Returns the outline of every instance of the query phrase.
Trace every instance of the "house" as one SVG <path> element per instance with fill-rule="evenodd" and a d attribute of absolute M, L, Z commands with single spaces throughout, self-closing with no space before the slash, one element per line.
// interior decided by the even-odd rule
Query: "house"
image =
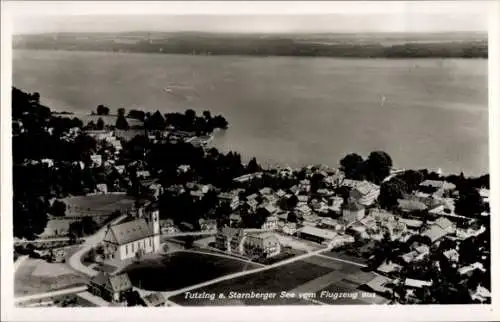
<path fill-rule="evenodd" d="M 399 222 L 404 224 L 408 229 L 416 231 L 416 230 L 420 229 L 423 225 L 423 221 L 415 219 L 399 218 Z"/>
<path fill-rule="evenodd" d="M 257 173 L 247 174 L 243 175 L 239 177 L 233 179 L 233 181 L 240 183 L 248 182 L 249 181 L 255 178 L 259 178 L 262 177 L 262 173 L 260 172 L 255 172 Z"/>
<path fill-rule="evenodd" d="M 327 203 L 329 207 L 330 210 L 338 214 L 340 214 L 342 211 L 342 204 L 344 203 L 344 199 L 342 197 L 334 196 L 329 198 L 328 197 Z"/>
<path fill-rule="evenodd" d="M 280 189 L 276 192 L 276 196 L 279 198 L 281 198 L 285 196 L 286 194 L 286 192 L 284 190 Z"/>
<path fill-rule="evenodd" d="M 288 235 L 292 235 L 296 233 L 297 231 L 297 224 L 295 223 L 286 223 L 283 227 L 282 229 L 283 233 L 284 233 Z"/>
<path fill-rule="evenodd" d="M 196 200 L 201 200 L 205 194 L 204 194 L 202 190 L 191 190 L 190 192 L 190 196 L 194 197 L 192 198 Z"/>
<path fill-rule="evenodd" d="M 230 223 L 230 227 L 238 227 L 242 221 L 242 219 L 240 215 L 238 214 L 231 214 L 229 217 Z"/>
<path fill-rule="evenodd" d="M 352 223 L 362 219 L 364 217 L 365 213 L 365 208 L 361 205 L 355 202 L 350 202 L 343 207 L 342 214 L 342 218 L 346 221 L 348 225 Z"/>
<path fill-rule="evenodd" d="M 125 273 L 120 274 L 116 275 L 110 275 L 104 272 L 100 272 L 100 273 L 92 278 L 89 282 L 87 287 L 89 292 L 90 293 L 112 303 L 117 303 L 125 301 L 125 297 L 128 292 L 132 291 L 132 284 L 127 274 Z"/>
<path fill-rule="evenodd" d="M 385 295 L 389 293 L 392 293 L 392 290 L 391 285 L 393 284 L 393 280 L 387 277 L 380 275 L 378 275 L 366 283 L 362 285 L 362 288 L 364 288 L 379 294 L 381 295 Z"/>
<path fill-rule="evenodd" d="M 484 203 L 489 203 L 490 195 L 490 190 L 485 188 L 480 188 L 478 192 Z"/>
<path fill-rule="evenodd" d="M 265 221 L 261 228 L 264 230 L 275 230 L 277 229 L 278 221 L 278 217 L 273 215 L 269 216 L 268 216 Z"/>
<path fill-rule="evenodd" d="M 231 208 L 233 210 L 235 210 L 239 205 L 239 198 L 237 194 L 233 193 L 225 192 L 221 192 L 223 193 L 219 193 L 217 197 L 218 197 L 219 203 L 224 203 L 228 204 Z"/>
<path fill-rule="evenodd" d="M 419 189 L 424 192 L 435 193 L 437 193 L 455 190 L 454 189 L 457 187 L 453 184 L 445 181 L 433 180 L 425 180 L 419 185 Z"/>
<path fill-rule="evenodd" d="M 479 270 L 483 272 L 486 272 L 486 269 L 485 269 L 483 264 L 479 262 L 476 262 L 467 266 L 461 267 L 458 271 L 458 272 L 460 275 L 464 275 L 469 274 L 476 270 Z"/>
<path fill-rule="evenodd" d="M 102 165 L 102 155 L 98 154 L 94 154 L 90 156 L 90 159 L 92 163 L 92 166 L 97 167 L 101 167 Z"/>
<path fill-rule="evenodd" d="M 125 171 L 125 165 L 115 165 L 114 167 L 119 174 L 123 174 Z"/>
<path fill-rule="evenodd" d="M 431 242 L 431 243 L 435 243 L 443 238 L 448 234 L 446 230 L 442 229 L 439 225 L 433 224 L 428 228 L 421 233 L 421 236 L 424 236 L 429 238 Z"/>
<path fill-rule="evenodd" d="M 407 231 L 407 227 L 405 223 L 404 223 L 399 220 L 395 220 L 393 221 L 389 221 L 384 223 L 383 222 L 381 227 L 383 232 L 388 232 L 389 236 L 392 241 L 400 239 Z"/>
<path fill-rule="evenodd" d="M 472 227 L 468 227 L 467 229 L 459 229 L 461 228 L 456 229 L 456 235 L 458 238 L 463 240 L 472 237 L 476 237 L 485 232 L 486 230 L 485 226 L 482 226 L 477 229 L 473 229 Z"/>
<path fill-rule="evenodd" d="M 304 204 L 301 205 L 296 207 L 296 211 L 297 211 L 299 215 L 303 217 L 309 215 L 311 212 L 311 208 L 308 206 Z"/>
<path fill-rule="evenodd" d="M 307 203 L 309 199 L 309 196 L 307 195 L 298 195 L 297 198 L 299 203 Z"/>
<path fill-rule="evenodd" d="M 398 272 L 402 269 L 402 266 L 392 262 L 391 261 L 387 262 L 384 261 L 377 269 L 377 271 L 387 276 Z"/>
<path fill-rule="evenodd" d="M 160 220 L 161 233 L 164 234 L 168 234 L 175 233 L 176 229 L 174 223 L 175 222 L 171 219 L 163 219 L 165 220 Z"/>
<path fill-rule="evenodd" d="M 404 284 L 406 287 L 413 288 L 417 288 L 428 287 L 432 286 L 432 281 L 428 281 L 415 279 L 406 278 Z"/>
<path fill-rule="evenodd" d="M 451 262 L 455 262 L 458 263 L 460 257 L 458 251 L 455 249 L 450 249 L 448 250 L 443 252 L 443 255 L 447 257 Z"/>
<path fill-rule="evenodd" d="M 115 259 L 123 260 L 149 253 L 154 253 L 160 251 L 160 233 L 159 214 L 158 210 L 150 210 L 146 214 L 139 218 L 125 222 L 108 226 L 103 241 L 105 258 L 110 259 Z"/>
<path fill-rule="evenodd" d="M 182 164 L 184 165 L 179 165 L 177 169 L 179 173 L 185 173 L 189 171 L 191 167 L 189 166 L 191 165 Z"/>
<path fill-rule="evenodd" d="M 51 159 L 45 158 L 40 161 L 43 165 L 45 165 L 49 168 L 53 167 L 54 165 L 54 161 Z"/>
<path fill-rule="evenodd" d="M 350 192 L 350 198 L 358 203 L 363 206 L 369 206 L 373 204 L 377 199 L 380 193 L 380 187 L 374 184 L 367 181 L 362 181 L 355 186 Z"/>
<path fill-rule="evenodd" d="M 315 242 L 324 244 L 325 243 L 330 243 L 337 235 L 337 233 L 333 231 L 329 230 L 322 229 L 311 226 L 305 226 L 303 227 L 297 231 L 297 234 L 300 238 L 310 240 Z"/>
<path fill-rule="evenodd" d="M 85 133 L 89 136 L 93 138 L 97 141 L 102 141 L 107 139 L 113 136 L 113 132 L 112 131 L 102 130 L 86 130 Z"/>
<path fill-rule="evenodd" d="M 98 183 L 100 184 L 96 184 L 96 192 L 99 193 L 103 194 L 107 194 L 108 192 L 107 184 L 105 183 Z"/>
<path fill-rule="evenodd" d="M 484 287 L 480 285 L 478 285 L 476 289 L 477 290 L 471 291 L 469 292 L 472 300 L 477 301 L 481 303 L 490 302 L 491 300 L 491 292 L 487 289 Z"/>
<path fill-rule="evenodd" d="M 456 231 L 456 225 L 453 223 L 448 219 L 444 217 L 440 217 L 433 223 L 438 226 L 449 234 L 454 234 Z"/>
<path fill-rule="evenodd" d="M 400 210 L 407 213 L 417 211 L 422 211 L 427 210 L 428 207 L 422 202 L 417 200 L 411 199 L 398 199 L 398 205 Z"/>
<path fill-rule="evenodd" d="M 362 224 L 359 222 L 353 222 L 348 229 L 349 232 L 355 234 L 357 234 L 360 238 L 365 239 L 371 238 L 370 237 L 370 236 L 367 232 L 367 228 Z"/>
<path fill-rule="evenodd" d="M 260 194 L 264 196 L 264 195 L 268 195 L 272 193 L 273 192 L 271 188 L 270 187 L 266 187 L 259 190 L 259 192 Z"/>
<path fill-rule="evenodd" d="M 145 296 L 143 298 L 144 303 L 149 307 L 160 307 L 165 306 L 166 300 L 165 296 L 160 292 L 155 292 L 157 293 L 152 293 Z"/>
<path fill-rule="evenodd" d="M 295 186 L 290 187 L 289 191 L 293 194 L 296 195 L 300 192 L 300 190 L 298 186 L 297 185 L 293 185 Z"/>
<path fill-rule="evenodd" d="M 333 248 L 342 246 L 350 243 L 354 243 L 355 239 L 353 236 L 345 234 L 338 234 L 338 235 L 333 238 L 333 239 L 328 245 Z"/>
<path fill-rule="evenodd" d="M 137 171 L 137 178 L 140 179 L 148 179 L 150 176 L 150 172 L 146 170 L 142 170 L 144 171 Z"/>
<path fill-rule="evenodd" d="M 228 252 L 243 253 L 244 249 L 243 246 L 243 242 L 245 235 L 243 229 L 238 228 L 226 227 L 218 230 L 215 240 L 215 247 L 221 250 Z"/>
<path fill-rule="evenodd" d="M 255 211 L 258 206 L 258 202 L 254 199 L 252 199 L 248 201 L 244 204 L 248 206 L 249 210 L 254 211 Z"/>
<path fill-rule="evenodd" d="M 198 220 L 198 222 L 202 231 L 212 231 L 217 230 L 217 223 L 215 219 L 204 219 L 202 218 Z"/>
<path fill-rule="evenodd" d="M 269 258 L 280 254 L 281 250 L 281 245 L 278 239 L 274 233 L 266 232 L 258 234 L 248 234 L 244 242 L 245 254 L 249 255 L 253 257 L 255 256 L 263 258 Z"/>

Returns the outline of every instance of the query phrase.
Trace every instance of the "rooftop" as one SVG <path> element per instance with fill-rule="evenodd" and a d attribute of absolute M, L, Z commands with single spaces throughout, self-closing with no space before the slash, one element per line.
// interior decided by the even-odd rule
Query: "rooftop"
<path fill-rule="evenodd" d="M 125 244 L 148 237 L 152 236 L 153 232 L 148 224 L 144 218 L 140 218 L 134 220 L 114 225 L 109 228 L 115 238 L 117 243 L 121 245 Z"/>
<path fill-rule="evenodd" d="M 302 233 L 311 235 L 325 239 L 334 239 L 337 234 L 333 231 L 318 228 L 311 226 L 305 226 L 299 230 Z"/>

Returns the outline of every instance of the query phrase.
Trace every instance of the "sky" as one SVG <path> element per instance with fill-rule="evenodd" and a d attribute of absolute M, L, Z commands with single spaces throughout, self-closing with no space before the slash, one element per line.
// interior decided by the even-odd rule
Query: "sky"
<path fill-rule="evenodd" d="M 253 4 L 244 2 L 226 3 L 211 2 L 196 6 L 184 4 L 180 6 L 168 2 L 144 3 L 129 2 L 121 3 L 94 3 L 83 1 L 79 3 L 60 2 L 56 3 L 21 2 L 11 7 L 14 34 L 22 34 L 52 32 L 109 32 L 132 31 L 168 31 L 239 32 L 258 33 L 317 32 L 425 32 L 476 31 L 487 31 L 488 21 L 489 2 L 485 1 L 413 1 L 375 2 L 309 2 L 307 6 L 299 2 L 286 2 Z"/>

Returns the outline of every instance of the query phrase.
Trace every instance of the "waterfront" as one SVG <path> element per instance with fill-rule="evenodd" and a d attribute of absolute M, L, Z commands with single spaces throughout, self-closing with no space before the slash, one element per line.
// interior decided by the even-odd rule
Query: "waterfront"
<path fill-rule="evenodd" d="M 353 151 L 366 155 L 373 150 L 384 150 L 391 155 L 397 168 L 441 168 L 446 172 L 463 172 L 467 175 L 476 175 L 488 172 L 487 60 L 456 60 L 354 59 L 271 57 L 266 58 L 229 56 L 209 57 L 176 55 L 125 54 L 86 52 L 14 51 L 13 85 L 25 90 L 43 92 L 42 101 L 53 109 L 84 113 L 88 113 L 99 104 L 109 105 L 114 112 L 117 108 L 171 111 L 183 111 L 188 107 L 200 112 L 206 109 L 226 116 L 231 126 L 229 131 L 216 134 L 214 145 L 224 151 L 237 150 L 245 157 L 256 156 L 259 161 L 267 163 L 287 163 L 294 166 L 312 163 L 324 163 L 335 166 L 344 155 Z"/>

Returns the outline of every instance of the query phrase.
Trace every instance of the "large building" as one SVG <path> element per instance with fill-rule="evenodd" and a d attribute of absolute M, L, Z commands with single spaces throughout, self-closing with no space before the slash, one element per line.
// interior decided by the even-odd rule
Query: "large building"
<path fill-rule="evenodd" d="M 362 219 L 365 215 L 365 208 L 361 205 L 355 202 L 350 202 L 344 207 L 343 208 L 342 212 L 342 216 L 347 225 L 349 225 L 353 223 Z"/>
<path fill-rule="evenodd" d="M 259 234 L 247 236 L 244 242 L 244 248 L 247 255 L 267 258 L 275 256 L 281 253 L 281 246 L 279 241 L 275 234 L 268 232 Z"/>
<path fill-rule="evenodd" d="M 141 208 L 138 212 L 138 217 L 132 220 L 109 226 L 106 232 L 103 242 L 105 257 L 107 259 L 116 259 L 123 260 L 150 253 L 154 253 L 160 251 L 160 235 L 159 210 L 142 211 Z"/>

